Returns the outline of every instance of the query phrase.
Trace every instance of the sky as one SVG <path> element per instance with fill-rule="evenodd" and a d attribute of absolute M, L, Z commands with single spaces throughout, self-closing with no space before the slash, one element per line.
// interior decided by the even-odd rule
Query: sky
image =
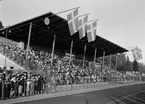
<path fill-rule="evenodd" d="M 89 13 L 89 20 L 99 19 L 97 27 L 97 35 L 98 35 L 118 45 L 130 50 L 132 47 L 137 46 L 141 48 L 143 55 L 143 60 L 139 61 L 145 63 L 145 46 L 144 48 L 145 40 L 144 42 L 145 36 L 145 0 L 1 0 L 0 3 L 0 21 L 2 21 L 4 26 L 12 25 L 20 22 L 51 11 L 51 12 L 56 13 L 79 6 L 79 15 Z M 68 13 L 69 12 L 61 14 L 59 15 L 65 18 Z M 126 53 L 129 55 L 131 61 L 133 58 L 131 52 Z"/>

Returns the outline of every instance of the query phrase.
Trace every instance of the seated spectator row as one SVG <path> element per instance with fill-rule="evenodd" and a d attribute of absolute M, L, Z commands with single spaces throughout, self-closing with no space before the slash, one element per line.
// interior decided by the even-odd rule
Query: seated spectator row
<path fill-rule="evenodd" d="M 16 46 L 7 44 L 0 44 L 3 54 L 4 54 L 9 58 L 27 69 L 29 69 L 29 71 L 36 72 L 35 74 L 30 72 L 14 73 L 16 72 L 10 73 L 6 71 L 2 70 L 2 74 L 0 80 L 0 98 L 2 97 L 2 93 L 4 94 L 3 98 L 10 98 L 24 96 L 39 94 L 46 92 L 47 85 L 51 86 L 75 84 L 93 83 L 100 82 L 107 82 L 116 81 L 131 80 L 134 78 L 120 73 L 106 66 L 103 67 L 103 69 L 100 67 L 96 67 L 93 62 L 86 60 L 85 63 L 85 67 L 82 67 L 82 60 L 80 60 L 73 58 L 73 59 L 69 65 L 69 57 L 65 56 L 60 56 L 56 54 L 53 55 L 53 60 L 51 60 L 51 54 L 46 51 L 30 47 L 28 51 L 24 50 Z M 139 80 L 137 76 L 135 80 Z M 50 63 L 53 62 L 53 64 Z"/>

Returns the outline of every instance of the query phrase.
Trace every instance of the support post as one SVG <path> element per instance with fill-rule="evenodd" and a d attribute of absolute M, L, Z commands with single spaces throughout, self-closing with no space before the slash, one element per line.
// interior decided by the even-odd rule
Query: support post
<path fill-rule="evenodd" d="M 4 65 L 6 69 L 7 60 L 6 57 L 6 45 L 4 45 L 4 49 L 5 53 L 4 56 L 5 54 L 5 65 Z M 6 36 L 6 40 L 7 38 L 7 32 L 8 34 L 7 28 L 5 32 Z"/>
<path fill-rule="evenodd" d="M 97 48 L 95 48 L 94 57 L 94 65 L 96 61 L 96 60 Z"/>
<path fill-rule="evenodd" d="M 103 53 L 103 63 L 102 68 L 104 68 L 104 62 L 105 54 L 105 50 Z"/>
<path fill-rule="evenodd" d="M 109 66 L 111 70 L 112 58 L 112 54 L 110 54 L 110 63 Z"/>
<path fill-rule="evenodd" d="M 85 60 L 86 50 L 86 44 L 84 47 L 84 51 L 83 62 L 83 69 L 85 64 Z"/>
<path fill-rule="evenodd" d="M 94 59 L 94 66 L 96 61 L 97 48 L 95 48 Z M 97 69 L 95 69 L 95 80 L 97 83 Z"/>
<path fill-rule="evenodd" d="M 73 40 L 71 40 L 70 53 L 69 65 L 70 67 L 72 55 L 73 45 Z"/>
<path fill-rule="evenodd" d="M 54 54 L 55 45 L 56 37 L 56 33 L 54 36 L 52 49 L 51 58 L 51 66 L 53 62 Z"/>
<path fill-rule="evenodd" d="M 117 66 L 118 62 L 117 64 L 118 55 L 116 53 L 116 62 L 115 71 L 117 70 Z"/>
<path fill-rule="evenodd" d="M 32 21 L 29 26 L 29 32 L 27 44 L 26 53 L 26 62 L 27 60 L 26 65 L 29 70 L 28 65 L 29 64 L 28 57 L 28 52 L 30 45 L 31 36 L 32 26 Z"/>

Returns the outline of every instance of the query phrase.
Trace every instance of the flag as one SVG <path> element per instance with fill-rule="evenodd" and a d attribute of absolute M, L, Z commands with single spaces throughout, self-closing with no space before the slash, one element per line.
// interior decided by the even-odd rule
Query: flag
<path fill-rule="evenodd" d="M 79 36 L 81 40 L 84 36 L 85 38 L 87 26 L 88 16 L 89 15 L 86 16 L 82 18 L 78 21 L 78 24 Z"/>
<path fill-rule="evenodd" d="M 143 59 L 142 54 L 142 52 L 140 48 L 136 47 L 137 53 L 140 60 Z"/>
<path fill-rule="evenodd" d="M 78 8 L 71 13 L 67 15 L 68 24 L 71 36 L 78 31 Z"/>
<path fill-rule="evenodd" d="M 96 21 L 88 25 L 87 26 L 87 34 L 88 42 L 90 42 L 95 41 L 96 35 L 96 33 L 97 21 Z"/>
<path fill-rule="evenodd" d="M 132 54 L 134 59 L 137 60 L 138 60 L 137 57 L 135 50 L 136 49 L 131 49 Z"/>
<path fill-rule="evenodd" d="M 131 50 L 132 54 L 134 59 L 136 60 L 140 60 L 143 59 L 142 54 L 142 52 L 140 48 L 136 47 L 132 49 Z"/>
<path fill-rule="evenodd" d="M 139 49 L 140 57 L 142 60 L 143 58 L 143 57 L 141 49 Z"/>

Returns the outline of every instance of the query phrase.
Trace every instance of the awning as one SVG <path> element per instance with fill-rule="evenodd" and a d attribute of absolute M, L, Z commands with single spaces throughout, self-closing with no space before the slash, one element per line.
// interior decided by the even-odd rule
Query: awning
<path fill-rule="evenodd" d="M 12 31 L 9 33 L 8 31 L 7 38 L 18 42 L 23 41 L 26 45 L 27 43 L 28 38 L 29 26 L 30 22 L 32 22 L 32 31 L 30 43 L 31 45 L 33 44 L 45 47 L 51 48 L 52 46 L 52 45 L 54 34 L 56 34 L 56 45 L 55 49 L 65 50 L 68 51 L 70 50 L 70 46 L 71 40 L 75 40 L 74 41 L 73 53 L 80 54 L 82 55 L 84 52 L 84 47 L 85 43 L 87 45 L 86 56 L 91 57 L 95 56 L 94 55 L 95 48 L 97 48 L 97 57 L 103 56 L 103 52 L 105 51 L 105 55 L 120 53 L 127 52 L 128 50 L 109 41 L 97 35 L 95 41 L 90 43 L 87 42 L 87 38 L 85 37 L 84 39 L 80 40 L 79 39 L 79 34 L 78 32 L 72 36 L 70 35 L 68 25 L 67 20 L 51 12 L 44 14 L 28 20 L 22 22 L 8 27 L 0 30 L 0 36 L 5 37 L 7 36 L 2 32 L 6 29 Z M 48 17 L 50 21 L 50 24 L 47 26 L 45 25 L 44 20 L 47 16 Z"/>

